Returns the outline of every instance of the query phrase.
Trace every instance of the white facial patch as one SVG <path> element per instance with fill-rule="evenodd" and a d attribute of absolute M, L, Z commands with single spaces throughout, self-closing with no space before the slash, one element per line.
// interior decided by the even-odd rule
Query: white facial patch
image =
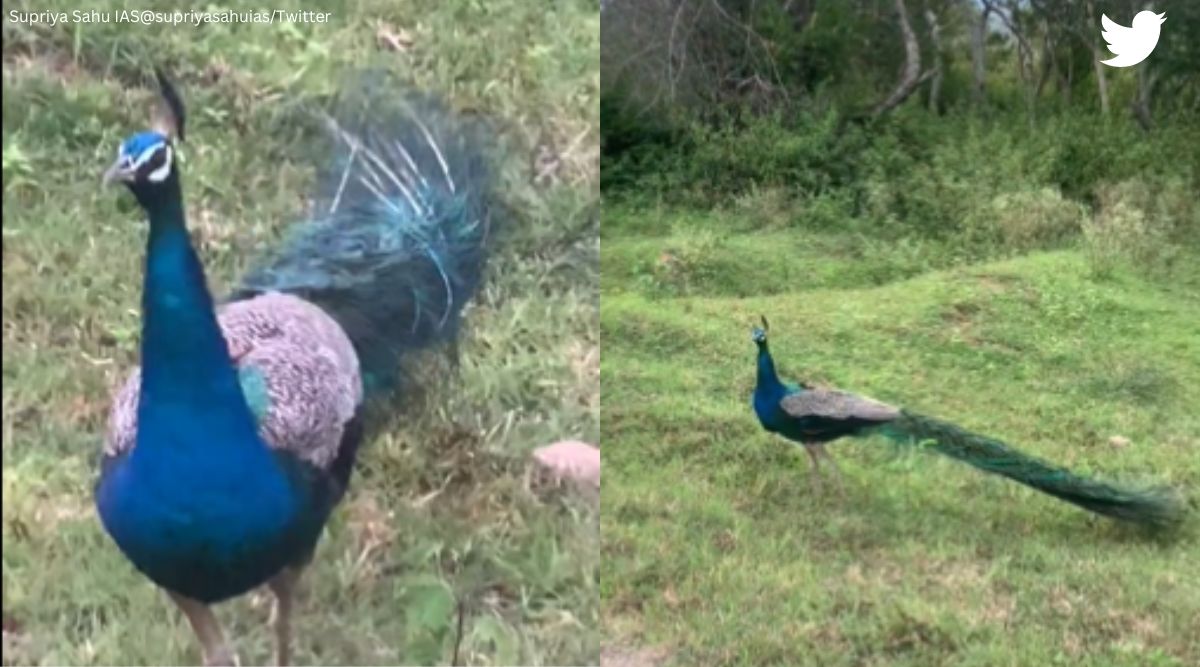
<path fill-rule="evenodd" d="M 152 172 L 146 175 L 151 182 L 159 183 L 166 179 L 172 168 L 172 148 L 167 144 L 156 144 L 144 150 L 134 158 L 125 155 L 123 161 L 129 164 L 126 169 L 129 173 L 136 174 L 144 164 L 151 160 L 159 151 L 165 151 L 163 164 Z"/>
<path fill-rule="evenodd" d="M 151 182 L 159 183 L 165 180 L 171 172 L 172 164 L 172 150 L 169 145 L 162 148 L 165 150 L 165 158 L 161 166 L 148 174 L 147 177 Z"/>

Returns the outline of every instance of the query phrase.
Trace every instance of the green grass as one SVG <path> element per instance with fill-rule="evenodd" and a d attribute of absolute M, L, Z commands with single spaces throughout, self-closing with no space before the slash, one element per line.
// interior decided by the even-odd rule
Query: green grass
<path fill-rule="evenodd" d="M 1200 300 L 1191 289 L 1118 271 L 1098 279 L 1081 251 L 1069 248 L 974 264 L 953 261 L 938 245 L 913 239 L 878 245 L 834 229 L 822 232 L 758 224 L 734 211 L 697 212 L 606 204 L 602 240 L 602 416 L 606 443 L 601 592 L 606 635 L 626 645 L 667 647 L 678 664 L 883 665 L 1193 665 L 1200 662 L 1200 542 L 1194 517 L 1174 536 L 1151 536 L 930 453 L 898 451 L 880 438 L 840 441 L 831 448 L 845 475 L 846 497 L 811 486 L 807 458 L 798 448 L 761 430 L 748 403 L 754 380 L 754 350 L 748 331 L 761 313 L 771 319 L 773 350 L 782 375 L 837 385 L 956 422 L 1077 470 L 1116 479 L 1164 481 L 1192 491 L 1200 485 L 1200 337 Z M 1118 434 L 1132 440 L 1124 449 L 1109 443 Z"/>
<path fill-rule="evenodd" d="M 164 65 L 179 81 L 191 114 L 184 154 L 189 215 L 214 289 L 218 293 L 301 212 L 312 174 L 297 121 L 306 104 L 334 91 L 342 67 L 369 64 L 391 68 L 420 87 L 445 94 L 455 107 L 494 119 L 502 144 L 495 157 L 501 195 L 511 212 L 484 289 L 469 309 L 458 375 L 432 357 L 420 371 L 425 390 L 397 403 L 394 424 L 363 449 L 352 491 L 335 515 L 304 580 L 295 625 L 298 664 L 447 663 L 456 641 L 456 599 L 465 605 L 461 658 L 467 664 L 593 664 L 599 651 L 598 512 L 571 496 L 541 499 L 523 486 L 528 451 L 563 436 L 598 441 L 597 320 L 598 19 L 595 2 L 405 2 L 324 2 L 333 17 L 325 24 L 175 26 L 4 24 L 3 551 L 4 664 L 194 664 L 200 656 L 193 636 L 165 596 L 132 569 L 101 529 L 90 501 L 111 388 L 136 360 L 144 221 L 127 194 L 98 185 L 120 139 L 145 126 L 153 97 L 144 77 L 153 65 Z M 271 655 L 267 597 L 256 593 L 217 608 L 245 664 L 262 664 Z M 6 7 L 20 11 L 75 10 L 77 6 L 57 0 Z M 284 0 L 273 7 L 295 9 L 312 3 Z"/>

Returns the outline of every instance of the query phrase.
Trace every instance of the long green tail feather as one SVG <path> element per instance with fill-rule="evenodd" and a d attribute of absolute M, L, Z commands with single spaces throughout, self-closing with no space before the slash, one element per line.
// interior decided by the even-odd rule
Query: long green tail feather
<path fill-rule="evenodd" d="M 1110 483 L 1084 478 L 1056 465 L 1022 453 L 998 440 L 970 432 L 953 424 L 909 412 L 904 410 L 899 418 L 880 427 L 879 431 L 893 441 L 908 445 L 916 443 L 985 471 L 1000 475 L 1093 512 L 1117 519 L 1145 525 L 1162 526 L 1179 523 L 1185 511 L 1183 500 L 1175 490 L 1168 487 L 1124 488 Z"/>

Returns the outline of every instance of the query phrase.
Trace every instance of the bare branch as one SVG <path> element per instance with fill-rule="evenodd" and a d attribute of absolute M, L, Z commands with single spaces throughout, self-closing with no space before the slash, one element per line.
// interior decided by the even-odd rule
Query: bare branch
<path fill-rule="evenodd" d="M 925 77 L 920 74 L 921 69 L 919 44 L 909 21 L 904 0 L 895 0 L 895 8 L 899 16 L 899 24 L 905 47 L 905 61 L 900 80 L 891 94 L 875 107 L 872 112 L 873 116 L 878 117 L 896 107 L 908 98 L 916 89 Z"/>

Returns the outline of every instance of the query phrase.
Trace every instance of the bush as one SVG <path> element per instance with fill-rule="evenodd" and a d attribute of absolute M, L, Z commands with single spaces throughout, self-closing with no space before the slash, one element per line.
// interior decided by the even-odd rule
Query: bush
<path fill-rule="evenodd" d="M 640 280 L 648 292 L 674 296 L 690 294 L 695 284 L 708 282 L 714 277 L 715 261 L 724 242 L 724 237 L 708 230 L 691 230 L 685 235 L 675 235 L 681 240 L 669 247 L 664 249 L 650 267 L 642 267 Z"/>
<path fill-rule="evenodd" d="M 844 123 L 836 110 L 814 104 L 785 115 L 733 114 L 717 125 L 696 121 L 678 124 L 669 138 L 624 116 L 604 125 L 622 147 L 619 160 L 604 163 L 603 181 L 606 197 L 637 198 L 660 205 L 733 211 L 759 228 L 798 227 L 823 231 L 846 231 L 887 242 L 909 239 L 934 241 L 961 262 L 1059 246 L 1078 238 L 1086 220 L 1087 243 L 1097 268 L 1109 265 L 1121 256 L 1141 262 L 1177 263 L 1182 254 L 1167 247 L 1200 238 L 1199 219 L 1186 185 L 1200 169 L 1190 151 L 1197 131 L 1186 123 L 1163 124 L 1152 133 L 1143 133 L 1131 123 L 1086 114 L 1050 116 L 1031 124 L 1024 112 L 997 113 L 986 119 L 961 115 L 937 116 L 911 106 L 874 123 Z"/>
<path fill-rule="evenodd" d="M 1009 251 L 1024 252 L 1036 249 L 1051 247 L 1077 235 L 1088 210 L 1082 204 L 1064 198 L 1056 188 L 1043 187 L 999 194 L 967 217 L 967 236 L 982 245 L 999 246 Z"/>
<path fill-rule="evenodd" d="M 1084 223 L 1083 230 L 1087 252 L 1093 271 L 1100 275 L 1110 274 L 1116 267 L 1124 265 L 1146 275 L 1157 276 L 1170 275 L 1181 262 L 1194 261 L 1200 240 L 1200 203 L 1194 197 L 1195 190 L 1191 178 L 1177 176 L 1153 181 L 1140 178 L 1129 179 L 1116 184 L 1100 186 L 1095 192 L 1100 205 L 1095 215 Z"/>
<path fill-rule="evenodd" d="M 851 160 L 841 159 L 845 152 L 836 114 L 830 113 L 822 116 L 800 115 L 787 124 L 777 116 L 751 118 L 717 129 L 700 125 L 694 126 L 692 143 L 695 147 L 686 164 L 689 181 L 712 192 L 726 194 L 764 186 L 784 186 L 796 194 L 817 194 L 854 179 L 854 166 Z"/>

